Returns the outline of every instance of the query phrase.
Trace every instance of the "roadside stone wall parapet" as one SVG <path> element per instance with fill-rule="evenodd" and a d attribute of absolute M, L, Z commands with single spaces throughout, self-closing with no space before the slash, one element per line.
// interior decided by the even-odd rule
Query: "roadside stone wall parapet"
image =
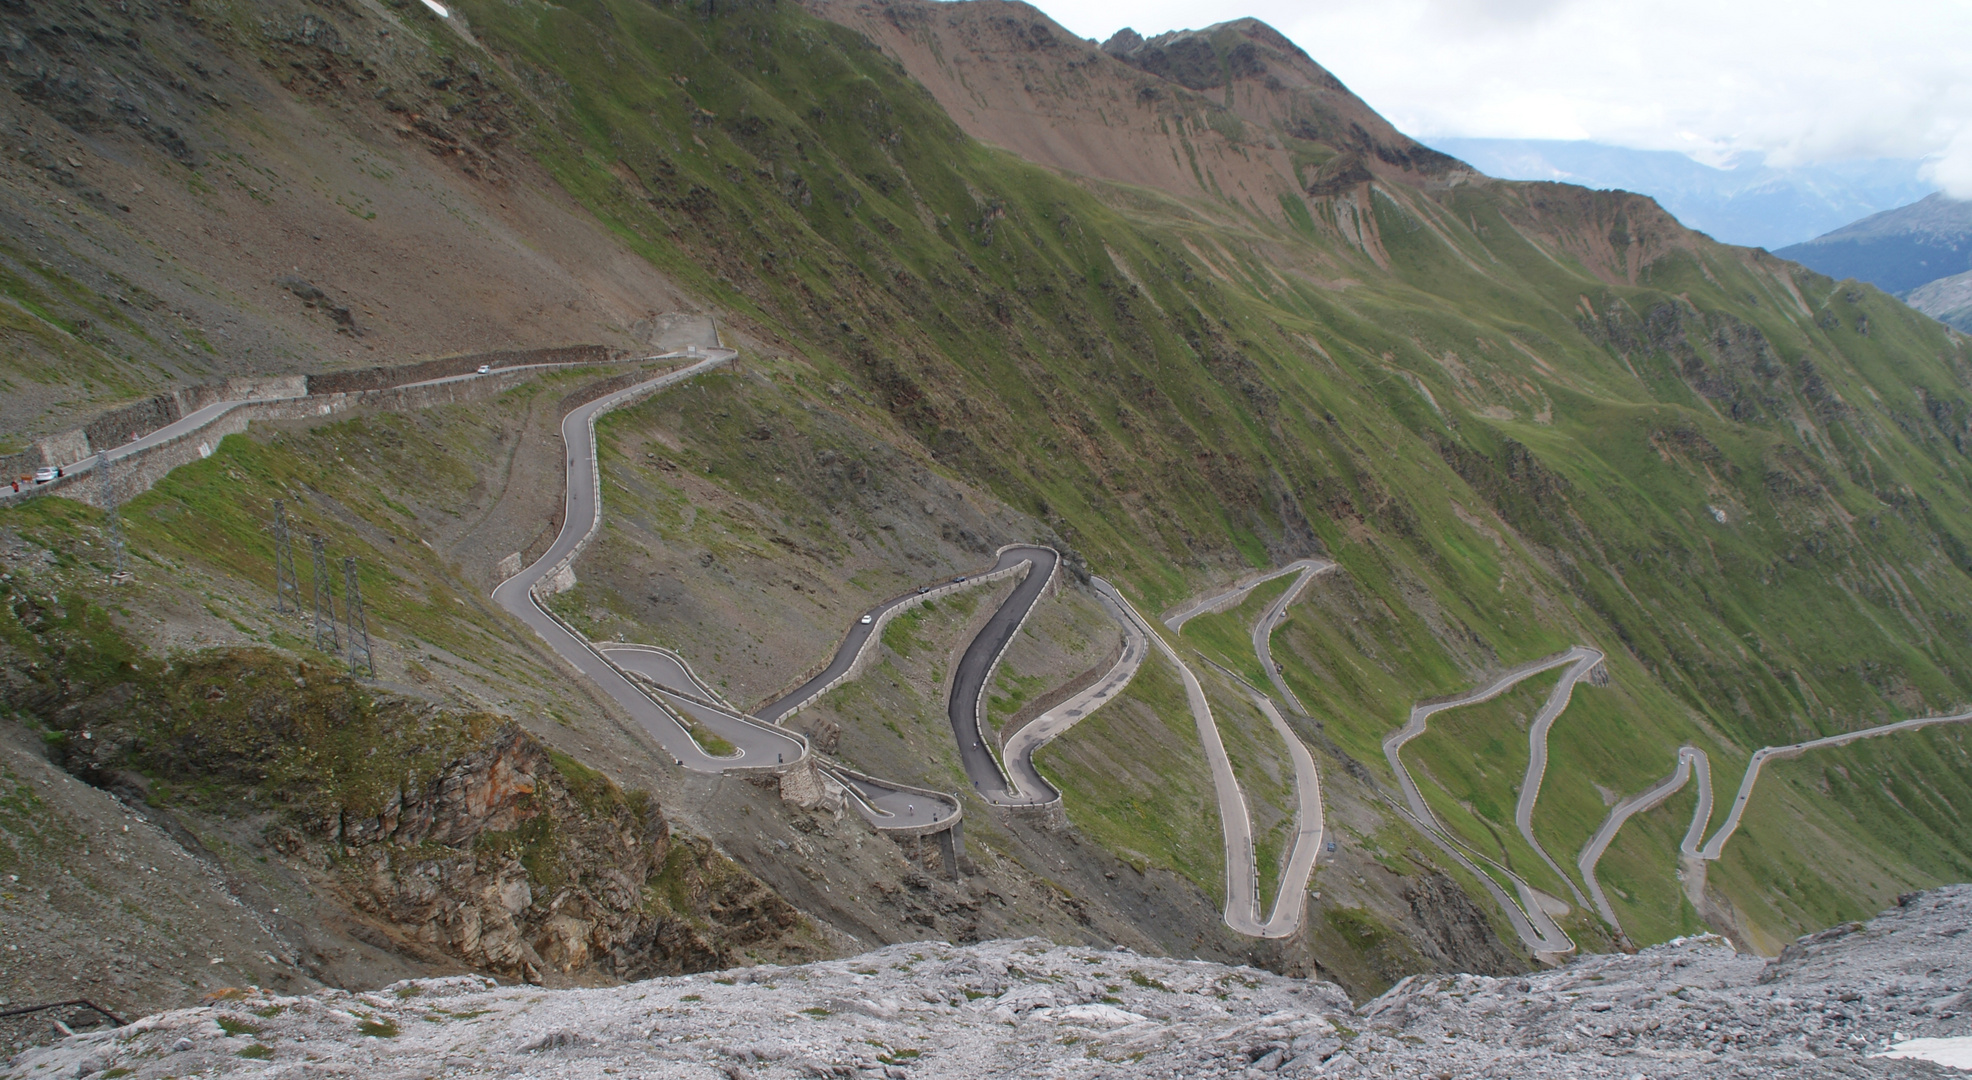
<path fill-rule="evenodd" d="M 96 431 L 113 446 L 127 442 L 131 433 L 142 435 L 215 403 L 235 400 L 239 404 L 196 431 L 112 460 L 113 475 L 119 502 L 140 495 L 173 469 L 210 455 L 225 436 L 242 432 L 255 420 L 290 420 L 327 417 L 359 409 L 405 411 L 494 397 L 531 379 L 534 372 L 521 370 L 504 373 L 498 366 L 486 377 L 425 385 L 416 384 L 449 375 L 429 373 L 435 364 L 461 369 L 453 374 L 467 374 L 489 361 L 513 368 L 549 363 L 579 364 L 613 359 L 600 345 L 571 348 L 489 353 L 392 368 L 367 369 L 397 375 L 392 385 L 360 390 L 301 393 L 316 386 L 317 377 L 301 375 L 234 379 L 187 388 L 99 417 L 90 427 L 43 438 L 27 453 L 0 459 L 0 481 L 8 481 L 44 464 L 81 465 L 56 481 L 38 486 L 23 494 L 58 494 L 101 508 L 101 486 L 90 458 L 97 444 L 88 433 Z"/>

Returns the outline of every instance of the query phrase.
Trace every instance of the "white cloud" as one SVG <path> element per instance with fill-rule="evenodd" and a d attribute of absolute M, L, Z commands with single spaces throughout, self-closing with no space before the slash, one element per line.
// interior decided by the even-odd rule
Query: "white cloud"
<path fill-rule="evenodd" d="M 1944 151 L 1927 163 L 1923 171 L 1925 179 L 1938 185 L 1950 197 L 1956 199 L 1972 199 L 1972 129 L 1961 129 Z"/>
<path fill-rule="evenodd" d="M 1283 31 L 1401 128 L 1414 134 L 1588 139 L 1643 148 L 1680 150 L 1715 160 L 1741 150 L 1768 154 L 1775 164 L 1935 154 L 1939 183 L 1972 186 L 1972 4 L 1950 0 L 1879 0 L 1865 7 L 1834 0 L 1452 0 L 1143 0 L 1125 9 L 1096 0 L 1043 0 L 1043 9 L 1079 34 L 1104 39 L 1124 22 L 1145 35 L 1253 15 Z"/>

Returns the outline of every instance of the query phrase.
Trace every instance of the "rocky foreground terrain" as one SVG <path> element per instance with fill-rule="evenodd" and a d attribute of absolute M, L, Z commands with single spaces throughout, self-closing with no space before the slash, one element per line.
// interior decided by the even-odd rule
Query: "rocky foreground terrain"
<path fill-rule="evenodd" d="M 1738 954 L 1719 937 L 1686 938 L 1632 955 L 1595 955 L 1533 977 L 1415 976 L 1357 1010 L 1334 985 L 1280 977 L 1254 969 L 1021 941 L 898 945 L 847 960 L 792 967 L 765 966 L 580 991 L 498 986 L 476 975 L 400 982 L 375 993 L 283 997 L 253 990 L 25 1053 L 6 1064 L 5 1078 L 220 1075 L 415 1077 L 488 1074 L 539 1077 L 866 1077 L 1340 1075 L 1419 1077 L 1793 1077 L 1957 1075 L 1938 1063 L 1972 1044 L 1972 943 L 1966 940 L 1972 885 L 1913 894 L 1869 924 L 1853 923 L 1802 938 L 1774 960 Z"/>

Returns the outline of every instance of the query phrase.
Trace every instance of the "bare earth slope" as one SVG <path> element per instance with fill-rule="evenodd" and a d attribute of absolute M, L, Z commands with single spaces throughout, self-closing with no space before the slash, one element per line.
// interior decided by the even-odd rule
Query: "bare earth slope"
<path fill-rule="evenodd" d="M 510 141 L 520 121 L 518 103 L 462 68 L 410 46 L 398 13 L 380 3 L 356 4 L 344 32 L 323 23 L 303 1 L 255 4 L 238 19 L 199 20 L 177 4 L 138 8 L 41 1 L 8 14 L 1 42 L 0 114 L 9 120 L 0 167 L 0 387 L 0 432 L 50 432 L 102 405 L 175 384 L 228 375 L 305 372 L 467 352 L 592 341 L 617 346 L 640 344 L 637 321 L 684 303 L 665 277 L 621 247 L 523 155 L 490 153 Z M 351 91 L 383 80 L 393 88 L 385 96 Z"/>
<path fill-rule="evenodd" d="M 1126 31 L 1101 49 L 1074 36 L 1029 4 L 1007 0 L 948 5 L 919 0 L 808 0 L 809 10 L 862 32 L 899 60 L 969 135 L 1037 163 L 1097 179 L 1160 190 L 1182 197 L 1227 200 L 1261 217 L 1286 221 L 1280 198 L 1300 198 L 1308 184 L 1352 183 L 1356 174 L 1444 178 L 1470 171 L 1401 134 L 1286 38 L 1257 20 L 1245 19 L 1146 41 Z"/>

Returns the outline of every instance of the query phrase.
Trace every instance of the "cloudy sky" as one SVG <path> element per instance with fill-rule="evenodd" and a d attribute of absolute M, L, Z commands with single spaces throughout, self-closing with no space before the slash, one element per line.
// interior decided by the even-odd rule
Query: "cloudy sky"
<path fill-rule="evenodd" d="M 1676 149 L 1715 164 L 1734 151 L 1760 151 L 1774 166 L 1870 157 L 1932 158 L 1933 179 L 1957 197 L 1972 197 L 1972 0 L 1649 0 L 1136 0 L 1127 6 L 1101 0 L 1037 0 L 1037 6 L 1080 35 L 1104 39 L 1125 24 L 1147 35 L 1250 15 L 1279 28 L 1401 128 L 1415 135 L 1585 139 L 1645 149 Z"/>

